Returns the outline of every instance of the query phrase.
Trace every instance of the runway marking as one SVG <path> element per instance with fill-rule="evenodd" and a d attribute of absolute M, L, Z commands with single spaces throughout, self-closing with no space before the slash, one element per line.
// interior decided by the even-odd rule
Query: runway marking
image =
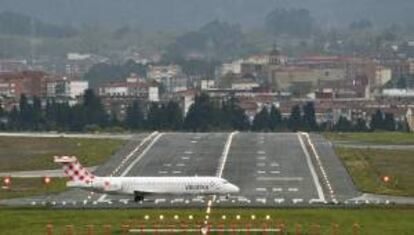
<path fill-rule="evenodd" d="M 169 172 L 167 171 L 158 171 L 159 174 L 167 174 Z"/>
<path fill-rule="evenodd" d="M 199 141 L 193 140 L 192 139 L 191 143 L 197 143 Z"/>
<path fill-rule="evenodd" d="M 301 146 L 306 158 L 307 163 L 309 168 L 315 185 L 318 195 L 320 201 L 326 201 L 325 196 L 323 192 L 322 187 L 320 183 L 314 167 L 310 156 L 308 151 L 301 137 L 302 134 L 298 132 L 297 136 Z"/>
<path fill-rule="evenodd" d="M 162 164 L 167 167 L 171 167 L 173 165 L 170 163 L 164 163 L 166 164 Z"/>
<path fill-rule="evenodd" d="M 266 163 L 262 162 L 261 163 L 257 163 L 257 165 L 258 167 L 262 167 L 266 166 Z"/>
<path fill-rule="evenodd" d="M 312 152 L 313 152 L 320 170 L 322 172 L 323 176 L 324 179 L 329 191 L 331 199 L 336 201 L 336 198 L 334 194 L 334 191 L 328 178 L 319 155 L 316 150 L 315 146 L 314 146 L 308 133 L 304 133 L 312 150 Z"/>
<path fill-rule="evenodd" d="M 151 142 L 143 151 L 126 169 L 120 176 L 123 177 L 128 174 L 130 170 L 134 167 L 139 160 L 145 156 L 145 155 L 152 147 L 164 134 L 165 133 L 159 133 Z"/>
<path fill-rule="evenodd" d="M 142 157 L 149 149 L 163 134 L 164 133 L 159 133 L 156 131 L 155 131 L 141 141 L 139 145 L 125 157 L 124 161 L 115 169 L 110 176 L 113 176 L 120 168 L 125 163 L 125 159 L 129 159 L 130 158 L 147 142 L 155 135 L 156 136 L 148 146 L 144 150 L 141 155 L 132 162 L 120 176 L 124 176 L 125 174 L 129 172 L 129 171 Z M 102 201 L 105 199 L 106 195 L 105 193 L 98 198 L 98 201 Z"/>
<path fill-rule="evenodd" d="M 184 156 L 180 158 L 183 160 L 189 160 L 190 158 L 191 157 Z"/>
<path fill-rule="evenodd" d="M 164 198 L 158 198 L 156 199 L 155 200 L 155 204 L 162 203 L 166 202 L 166 199 Z"/>
<path fill-rule="evenodd" d="M 263 192 L 268 190 L 265 188 L 256 188 L 256 191 Z"/>
<path fill-rule="evenodd" d="M 222 178 L 222 176 L 227 159 L 228 155 L 231 145 L 232 141 L 234 136 L 240 132 L 231 132 L 227 139 L 221 156 L 218 171 L 217 169 L 216 175 L 217 177 Z M 213 203 L 216 199 L 216 195 L 213 195 L 212 199 L 209 200 L 207 204 L 206 213 L 206 219 L 204 220 L 204 224 L 208 225 L 208 216 L 211 210 L 212 205 Z"/>
<path fill-rule="evenodd" d="M 176 199 L 172 199 L 170 202 L 171 204 L 178 203 L 184 203 L 184 198 L 174 198 Z"/>
<path fill-rule="evenodd" d="M 171 173 L 175 174 L 179 174 L 183 172 L 179 171 L 174 171 Z"/>
<path fill-rule="evenodd" d="M 233 139 L 234 135 L 235 135 L 239 132 L 232 132 L 229 136 L 227 140 L 222 154 L 221 161 L 219 165 L 219 168 L 216 175 L 221 178 L 223 173 L 224 169 L 227 159 L 231 144 L 231 143 Z"/>
<path fill-rule="evenodd" d="M 265 171 L 260 170 L 256 172 L 259 174 L 265 174 L 267 172 Z"/>
<path fill-rule="evenodd" d="M 296 192 L 300 190 L 297 188 L 288 188 L 288 191 L 291 192 Z"/>
<path fill-rule="evenodd" d="M 183 163 L 179 163 L 177 164 L 176 165 L 176 166 L 181 167 L 185 166 L 185 164 Z"/>
<path fill-rule="evenodd" d="M 258 153 L 256 154 L 266 154 L 266 152 L 262 150 L 260 150 L 256 152 Z"/>
<path fill-rule="evenodd" d="M 280 192 L 284 190 L 281 188 L 273 188 L 272 191 L 275 192 Z"/>
<path fill-rule="evenodd" d="M 293 199 L 292 200 L 292 201 L 294 204 L 303 202 L 303 199 L 301 198 L 295 198 Z"/>
<path fill-rule="evenodd" d="M 193 154 L 193 152 L 191 151 L 186 151 L 183 153 L 188 154 Z"/>
<path fill-rule="evenodd" d="M 121 164 L 112 172 L 110 176 L 112 176 L 119 171 L 119 170 L 126 162 L 128 160 L 141 148 L 144 144 L 152 138 L 152 136 L 160 134 L 156 131 L 154 132 L 153 132 L 141 141 L 138 146 L 134 149 L 126 156 L 124 158 L 121 162 Z"/>
<path fill-rule="evenodd" d="M 272 164 L 271 162 L 271 167 L 279 167 L 279 164 L 275 162 L 273 162 Z"/>
<path fill-rule="evenodd" d="M 275 198 L 274 201 L 279 204 L 283 203 L 285 200 L 284 198 Z"/>
<path fill-rule="evenodd" d="M 256 158 L 259 160 L 266 160 L 266 156 L 261 156 Z"/>
<path fill-rule="evenodd" d="M 266 204 L 267 200 L 266 198 L 256 198 L 256 202 L 262 202 L 260 203 Z"/>
<path fill-rule="evenodd" d="M 304 179 L 301 177 L 257 177 L 256 179 L 259 181 L 301 181 Z"/>
<path fill-rule="evenodd" d="M 280 174 L 280 171 L 270 171 L 271 174 Z"/>

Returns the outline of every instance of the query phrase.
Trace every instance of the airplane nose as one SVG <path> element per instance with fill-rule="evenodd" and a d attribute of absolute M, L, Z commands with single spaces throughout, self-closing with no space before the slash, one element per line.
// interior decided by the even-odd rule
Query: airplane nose
<path fill-rule="evenodd" d="M 231 187 L 232 194 L 233 193 L 239 193 L 240 191 L 239 187 L 237 187 L 237 186 L 232 184 Z"/>

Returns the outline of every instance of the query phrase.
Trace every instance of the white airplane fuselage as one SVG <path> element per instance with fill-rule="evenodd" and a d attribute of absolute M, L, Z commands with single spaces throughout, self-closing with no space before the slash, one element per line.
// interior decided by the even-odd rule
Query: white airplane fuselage
<path fill-rule="evenodd" d="M 68 187 L 72 187 L 79 188 L 100 193 L 132 195 L 137 194 L 147 195 L 154 194 L 198 194 L 202 195 L 217 194 L 222 194 L 224 195 L 238 193 L 239 189 L 238 187 L 221 178 L 215 177 L 96 177 L 89 183 L 68 181 Z"/>

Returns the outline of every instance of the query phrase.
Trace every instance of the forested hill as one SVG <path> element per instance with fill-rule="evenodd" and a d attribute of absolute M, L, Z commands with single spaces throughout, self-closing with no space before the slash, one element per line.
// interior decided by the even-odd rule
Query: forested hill
<path fill-rule="evenodd" d="M 33 35 L 45 37 L 50 37 L 59 38 L 64 37 L 73 36 L 78 33 L 76 31 L 73 27 L 67 26 L 60 26 L 49 23 L 45 23 L 33 17 L 29 17 L 25 15 L 17 13 L 11 12 L 0 12 L 0 35 L 8 35 L 29 36 Z"/>
<path fill-rule="evenodd" d="M 311 13 L 319 22 L 334 26 L 347 25 L 351 22 L 362 18 L 366 18 L 378 25 L 396 23 L 414 23 L 414 7 L 413 0 L 278 0 L 156 0 L 46 0 L 0 0 L 0 11 L 11 11 L 26 14 L 48 22 L 73 25 L 90 24 L 96 24 L 117 26 L 129 24 L 137 25 L 142 29 L 192 29 L 197 28 L 212 20 L 217 19 L 233 23 L 239 23 L 243 26 L 262 26 L 264 18 L 273 8 L 304 8 L 309 9 Z"/>

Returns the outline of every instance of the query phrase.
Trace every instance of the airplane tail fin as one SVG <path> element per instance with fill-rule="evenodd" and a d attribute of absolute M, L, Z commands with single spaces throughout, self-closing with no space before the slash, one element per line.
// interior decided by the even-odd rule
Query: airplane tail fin
<path fill-rule="evenodd" d="M 64 175 L 70 178 L 71 181 L 78 182 L 90 183 L 95 177 L 89 170 L 83 167 L 82 166 L 79 162 L 75 156 L 54 156 L 54 162 L 57 163 L 61 164 L 64 172 Z"/>

